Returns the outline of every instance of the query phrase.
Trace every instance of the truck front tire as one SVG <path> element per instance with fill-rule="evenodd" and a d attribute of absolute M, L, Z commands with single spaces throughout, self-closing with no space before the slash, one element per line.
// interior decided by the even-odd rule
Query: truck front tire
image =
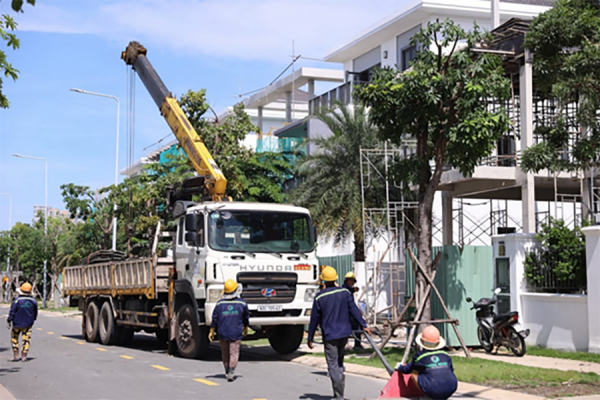
<path fill-rule="evenodd" d="M 271 346 L 275 351 L 281 354 L 288 354 L 293 352 L 298 349 L 302 341 L 304 334 L 304 325 L 279 325 L 268 330 L 268 339 Z"/>
<path fill-rule="evenodd" d="M 197 320 L 194 316 L 194 310 L 192 306 L 188 304 L 184 304 L 177 313 L 176 320 L 176 339 L 177 349 L 180 355 L 185 358 L 196 358 L 199 352 L 200 346 L 200 332 Z"/>
<path fill-rule="evenodd" d="M 99 309 L 97 303 L 94 301 L 90 301 L 88 305 L 86 310 L 85 337 L 87 341 L 92 342 L 97 342 L 99 339 L 98 330 L 99 332 Z"/>

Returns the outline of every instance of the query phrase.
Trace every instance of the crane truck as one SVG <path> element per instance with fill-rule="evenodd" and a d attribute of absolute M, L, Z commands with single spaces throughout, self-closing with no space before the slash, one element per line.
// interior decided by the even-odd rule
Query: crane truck
<path fill-rule="evenodd" d="M 177 231 L 163 232 L 158 226 L 151 258 L 114 260 L 101 257 L 90 258 L 88 264 L 64 268 L 63 294 L 79 297 L 79 309 L 83 312 L 82 333 L 86 340 L 110 344 L 126 343 L 136 331 L 155 333 L 158 340 L 168 344 L 170 350 L 186 358 L 203 358 L 209 346 L 208 334 L 213 310 L 223 291 L 225 280 L 232 279 L 236 281 L 249 308 L 251 329 L 256 332 L 247 339 L 267 337 L 272 348 L 279 353 L 290 353 L 298 348 L 303 338 L 305 324 L 309 323 L 312 302 L 318 290 L 319 267 L 315 249 L 315 230 L 307 209 L 290 205 L 230 201 L 225 195 L 226 179 L 176 100 L 168 90 L 146 57 L 147 50 L 138 42 L 131 42 L 122 54 L 122 59 L 135 70 L 192 163 L 198 175 L 184 182 L 182 186 L 169 192 L 168 199 Z M 157 245 L 161 237 L 166 237 L 172 244 L 172 257 L 158 257 Z"/>

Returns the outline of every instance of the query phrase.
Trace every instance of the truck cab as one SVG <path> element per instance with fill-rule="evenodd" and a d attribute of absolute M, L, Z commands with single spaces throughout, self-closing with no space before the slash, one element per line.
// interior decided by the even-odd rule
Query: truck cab
<path fill-rule="evenodd" d="M 225 280 L 232 279 L 240 285 L 242 298 L 247 302 L 250 313 L 250 325 L 253 330 L 268 337 L 273 348 L 278 352 L 287 353 L 296 349 L 302 340 L 304 325 L 309 323 L 313 299 L 318 289 L 319 268 L 315 247 L 315 232 L 308 210 L 290 205 L 238 202 L 177 202 L 173 216 L 178 220 L 174 246 L 177 281 L 185 280 L 189 282 L 198 306 L 199 322 L 210 326 L 213 311 L 217 302 L 221 298 Z"/>

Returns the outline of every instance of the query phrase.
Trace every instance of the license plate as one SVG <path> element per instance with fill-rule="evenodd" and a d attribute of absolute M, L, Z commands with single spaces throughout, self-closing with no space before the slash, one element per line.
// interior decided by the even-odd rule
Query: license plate
<path fill-rule="evenodd" d="M 258 311 L 261 312 L 277 312 L 282 311 L 282 305 L 273 305 L 267 304 L 269 305 L 258 305 Z"/>

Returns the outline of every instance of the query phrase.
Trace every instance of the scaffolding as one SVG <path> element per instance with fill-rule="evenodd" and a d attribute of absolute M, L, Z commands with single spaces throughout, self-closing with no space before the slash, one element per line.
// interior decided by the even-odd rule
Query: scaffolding
<path fill-rule="evenodd" d="M 365 271 L 367 279 L 367 286 L 360 299 L 364 301 L 365 319 L 374 324 L 383 319 L 394 320 L 404 305 L 405 281 L 405 263 L 404 249 L 413 243 L 411 234 L 416 228 L 411 217 L 419 204 L 411 198 L 410 192 L 405 184 L 391 181 L 389 171 L 390 166 L 394 161 L 408 157 L 413 153 L 416 146 L 415 141 L 406 141 L 399 147 L 389 147 L 387 142 L 382 149 L 360 149 L 361 192 L 363 209 L 362 213 L 365 257 L 376 242 L 384 245 L 385 251 L 376 254 L 375 261 L 365 261 Z M 383 189 L 385 193 L 384 207 L 370 207 L 370 198 Z M 384 294 L 386 298 L 383 306 L 380 301 Z"/>

